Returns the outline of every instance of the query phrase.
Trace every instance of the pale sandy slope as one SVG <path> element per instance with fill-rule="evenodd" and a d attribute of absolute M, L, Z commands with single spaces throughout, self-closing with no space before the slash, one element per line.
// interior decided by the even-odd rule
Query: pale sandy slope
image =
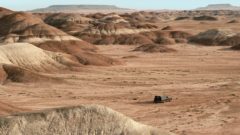
<path fill-rule="evenodd" d="M 46 71 L 57 70 L 65 68 L 71 64 L 71 63 L 75 63 L 71 60 L 70 61 L 70 56 L 62 53 L 57 53 L 46 51 L 27 43 L 16 43 L 12 44 L 2 45 L 0 47 L 0 64 L 9 64 L 17 66 L 35 71 Z"/>
<path fill-rule="evenodd" d="M 117 112 L 105 107 L 101 106 L 91 105 L 86 106 L 72 107 L 67 108 L 63 108 L 34 113 L 23 114 L 19 114 L 14 116 L 10 116 L 5 118 L 0 118 L 1 125 L 0 132 L 1 135 L 48 135 L 65 135 L 69 134 L 82 135 L 174 135 L 171 133 L 166 132 L 158 129 L 138 123 L 127 117 Z"/>

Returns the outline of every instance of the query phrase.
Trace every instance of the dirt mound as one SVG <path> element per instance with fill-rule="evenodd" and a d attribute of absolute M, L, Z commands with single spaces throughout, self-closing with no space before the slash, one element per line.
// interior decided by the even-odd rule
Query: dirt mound
<path fill-rule="evenodd" d="M 175 31 L 170 31 L 169 34 L 171 38 L 177 39 L 182 38 L 183 39 L 187 39 L 193 35 L 189 33 L 184 31 L 177 31 L 173 30 Z"/>
<path fill-rule="evenodd" d="M 100 19 L 104 17 L 106 15 L 102 13 L 93 13 L 95 14 L 90 14 L 86 15 L 86 17 L 94 19 Z"/>
<path fill-rule="evenodd" d="M 193 43 L 195 43 L 205 45 L 219 45 L 233 35 L 233 33 L 231 31 L 227 30 L 213 29 L 209 29 L 211 30 L 208 30 L 204 32 L 202 32 L 195 36 L 191 37 L 189 41 Z"/>
<path fill-rule="evenodd" d="M 102 37 L 98 39 L 96 37 L 96 41 L 92 43 L 99 45 L 107 45 L 116 44 L 117 38 L 121 36 L 122 35 L 102 35 L 104 36 L 100 36 Z"/>
<path fill-rule="evenodd" d="M 228 22 L 226 22 L 230 24 L 235 23 L 239 23 L 239 21 L 237 20 L 232 20 Z"/>
<path fill-rule="evenodd" d="M 154 43 L 149 38 L 141 34 L 128 34 L 112 35 L 106 35 L 90 34 L 84 34 L 80 36 L 82 39 L 93 44 L 101 45 L 103 44 L 108 45 L 113 44 L 130 45 L 137 45 L 141 44 Z"/>
<path fill-rule="evenodd" d="M 172 135 L 171 133 L 165 132 L 155 128 L 138 123 L 127 117 L 106 107 L 99 106 L 93 105 L 88 106 L 84 106 L 64 108 L 49 110 L 42 112 L 15 115 L 0 119 L 1 123 L 0 127 L 0 131 L 1 135 L 7 135 L 26 134 L 24 135 L 37 134 L 41 135 L 48 134 L 56 134 L 60 135 L 73 134 L 80 134 L 103 135 L 101 134 L 110 135 L 155 135 Z"/>
<path fill-rule="evenodd" d="M 84 33 L 75 33 L 74 36 L 81 38 L 83 40 L 93 44 L 98 44 L 96 43 L 100 41 L 99 40 L 105 39 L 101 37 L 103 36 L 98 34 Z"/>
<path fill-rule="evenodd" d="M 116 21 L 118 20 L 113 21 L 99 22 L 98 21 L 94 23 L 87 28 L 83 31 L 77 32 L 80 34 L 78 35 L 85 34 L 90 34 L 95 35 L 93 34 L 106 35 L 112 35 L 129 34 L 136 34 L 140 32 L 147 31 L 151 30 L 156 29 L 159 27 L 153 24 L 147 23 L 143 23 L 129 22 L 123 21 L 120 19 L 120 20 Z"/>
<path fill-rule="evenodd" d="M 187 43 L 188 41 L 188 39 L 180 38 L 176 38 L 175 41 L 177 43 Z"/>
<path fill-rule="evenodd" d="M 10 10 L 2 7 L 0 7 L 0 18 L 6 15 L 13 13 L 14 12 Z"/>
<path fill-rule="evenodd" d="M 0 13 L 5 12 L 14 12 L 12 10 L 4 8 L 5 7 L 0 7 Z"/>
<path fill-rule="evenodd" d="M 88 33 L 96 34 L 105 35 L 120 34 L 124 33 L 125 34 L 131 33 L 133 33 L 135 32 L 131 29 L 129 24 L 124 22 L 114 23 L 110 22 L 108 23 L 95 23 L 94 26 L 89 28 L 85 31 L 83 32 Z"/>
<path fill-rule="evenodd" d="M 50 14 L 43 20 L 47 23 L 52 25 L 63 24 L 69 22 L 71 22 L 81 24 L 88 24 L 92 22 L 93 20 L 90 18 L 88 18 L 80 14 L 68 13 L 53 13 L 55 14 Z"/>
<path fill-rule="evenodd" d="M 76 38 L 71 36 L 67 34 L 58 29 L 44 23 L 41 19 L 34 15 L 29 13 L 21 12 L 15 12 L 15 13 L 8 15 L 5 16 L 0 19 L 0 25 L 3 27 L 0 27 L 0 39 L 4 42 L 42 42 L 48 40 L 60 40 L 58 41 L 65 40 L 80 40 Z"/>
<path fill-rule="evenodd" d="M 86 28 L 82 31 L 77 32 L 75 35 L 81 38 L 82 35 L 86 34 L 97 35 L 95 34 L 104 35 L 111 35 L 130 34 L 136 34 L 140 32 L 155 29 L 159 28 L 158 27 L 157 25 L 151 23 L 138 21 L 136 19 L 132 19 L 131 17 L 123 15 L 119 15 L 114 13 L 111 14 L 101 15 L 100 18 L 96 19 Z"/>
<path fill-rule="evenodd" d="M 146 14 L 146 12 L 135 12 L 131 14 L 130 14 L 128 19 L 132 21 L 145 22 L 146 22 L 146 18 L 147 16 L 143 14 Z"/>
<path fill-rule="evenodd" d="M 109 14 L 99 19 L 98 21 L 102 22 L 106 22 L 107 24 L 107 22 L 116 23 L 125 22 L 129 22 L 122 17 L 117 14 Z"/>
<path fill-rule="evenodd" d="M 110 35 L 86 34 L 82 34 L 80 37 L 84 40 L 91 43 L 99 45 L 101 44 L 105 44 L 107 45 L 112 44 L 131 45 L 151 44 L 153 43 L 166 45 L 167 44 L 175 44 L 176 42 L 179 43 L 186 43 L 188 39 L 188 38 L 192 36 L 192 34 L 183 31 L 171 30 L 166 31 L 160 30 L 160 31 L 140 32 L 141 33 L 130 34 Z"/>
<path fill-rule="evenodd" d="M 181 43 L 178 41 L 185 42 L 186 42 L 187 39 L 193 35 L 189 33 L 184 31 L 170 30 L 169 31 L 161 30 L 159 31 L 143 32 L 140 34 L 144 35 L 153 41 L 154 43 L 159 44 L 165 45 L 170 44 L 175 44 L 176 42 Z"/>
<path fill-rule="evenodd" d="M 80 66 L 80 64 L 72 59 L 72 56 L 65 54 L 61 53 L 57 53 L 46 51 L 27 43 L 16 43 L 12 44 L 2 45 L 0 47 L 0 64 L 5 64 L 14 65 L 22 68 L 31 70 L 32 71 L 44 71 L 42 72 L 57 71 L 63 69 L 68 69 L 75 66 Z"/>
<path fill-rule="evenodd" d="M 78 51 L 83 51 L 96 52 L 97 48 L 97 47 L 87 42 L 83 41 L 70 40 L 68 41 L 64 41 L 60 42 L 56 41 L 49 41 L 42 43 L 36 45 L 36 46 L 45 50 L 47 50 L 55 52 L 71 53 L 80 52 Z"/>
<path fill-rule="evenodd" d="M 50 25 L 60 29 L 65 32 L 66 32 L 71 35 L 77 32 L 83 31 L 86 27 L 88 25 L 93 22 L 93 19 L 89 18 L 86 17 L 80 14 L 68 13 L 53 13 L 55 14 L 50 14 L 46 17 L 44 18 L 44 22 Z"/>
<path fill-rule="evenodd" d="M 144 44 L 153 43 L 151 40 L 144 36 L 140 34 L 135 34 L 131 35 L 121 35 L 118 37 L 116 42 L 115 42 L 116 44 L 135 45 Z"/>
<path fill-rule="evenodd" d="M 1 66 L 1 70 L 0 72 L 4 74 L 3 76 L 0 76 L 1 83 L 4 84 L 8 81 L 20 83 L 24 83 L 41 82 L 62 82 L 62 80 L 60 79 L 55 78 L 46 76 L 45 75 L 41 75 L 37 73 L 12 65 L 8 65 L 4 64 L 5 65 L 0 65 Z"/>
<path fill-rule="evenodd" d="M 240 50 L 240 44 L 236 45 L 235 45 L 231 47 L 231 49 L 236 50 Z"/>
<path fill-rule="evenodd" d="M 142 32 L 155 30 L 159 27 L 158 26 L 152 23 L 144 21 L 143 22 L 136 19 L 142 16 L 146 19 L 144 15 L 147 14 L 145 15 L 151 16 L 151 14 L 142 12 L 138 12 L 131 14 L 125 13 L 127 14 L 118 14 L 114 13 L 108 14 L 102 14 L 86 15 L 85 17 L 91 18 L 93 20 L 90 24 L 83 26 L 81 30 L 76 29 L 76 31 L 71 33 L 73 35 L 93 44 L 117 44 L 121 42 L 120 44 L 127 44 L 127 43 L 134 38 L 139 37 L 138 35 Z M 131 35 L 127 40 L 127 42 L 123 43 L 122 43 L 122 39 L 123 35 L 127 36 Z M 97 15 L 97 17 L 93 16 Z M 135 15 L 135 14 L 138 16 L 134 16 Z M 133 41 L 132 43 L 129 44 L 133 44 Z M 133 15 L 134 19 L 133 18 L 132 19 Z M 144 40 L 146 39 L 145 37 Z"/>
<path fill-rule="evenodd" d="M 2 66 L 1 64 L 0 66 L 0 84 L 2 84 L 6 81 L 7 75 L 5 71 Z"/>
<path fill-rule="evenodd" d="M 184 17 L 179 17 L 175 18 L 176 21 L 183 20 L 191 19 L 189 18 L 191 17 L 187 17 L 183 16 Z"/>
<path fill-rule="evenodd" d="M 147 23 L 133 22 L 132 21 L 131 25 L 133 28 L 142 29 L 157 29 L 158 27 L 158 26 L 153 24 Z"/>
<path fill-rule="evenodd" d="M 204 16 L 201 16 L 193 17 L 193 20 L 202 21 L 215 21 L 219 20 L 215 17 L 203 15 Z"/>
<path fill-rule="evenodd" d="M 225 40 L 220 43 L 220 45 L 224 45 L 233 46 L 240 44 L 240 34 L 237 34 L 233 36 L 230 36 Z"/>
<path fill-rule="evenodd" d="M 135 22 L 150 23 L 156 23 L 160 21 L 162 21 L 159 16 L 161 16 L 156 12 L 150 12 L 140 11 L 142 12 L 127 13 L 119 15 L 121 16 L 127 20 L 127 21 L 131 22 Z"/>
<path fill-rule="evenodd" d="M 165 26 L 167 27 L 162 28 L 162 30 L 174 30 L 174 28 L 170 26 Z"/>
<path fill-rule="evenodd" d="M 163 45 L 157 44 L 144 44 L 146 45 L 142 45 L 134 49 L 133 51 L 140 51 L 144 52 L 153 53 L 158 52 L 163 53 L 176 52 L 176 50 Z"/>
<path fill-rule="evenodd" d="M 170 45 L 175 44 L 175 40 L 171 38 L 167 37 L 158 37 L 155 41 L 155 43 L 163 45 Z"/>
<path fill-rule="evenodd" d="M 74 56 L 77 61 L 78 59 L 78 62 L 84 65 L 93 65 L 106 66 L 111 65 L 120 64 L 120 62 L 111 58 L 109 58 L 96 52 L 97 48 L 89 43 L 88 43 L 84 41 L 60 41 L 62 42 L 54 41 L 49 41 L 47 42 L 41 43 L 37 45 L 38 47 L 43 49 L 46 50 L 56 52 L 60 52 L 68 54 Z"/>

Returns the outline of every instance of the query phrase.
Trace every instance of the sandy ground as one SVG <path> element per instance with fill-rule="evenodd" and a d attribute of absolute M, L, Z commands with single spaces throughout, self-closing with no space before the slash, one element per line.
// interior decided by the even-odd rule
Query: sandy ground
<path fill-rule="evenodd" d="M 239 135 L 240 129 L 240 52 L 227 50 L 226 47 L 205 47 L 181 44 L 171 46 L 179 51 L 175 53 L 154 53 L 154 54 L 130 51 L 137 46 L 99 46 L 100 52 L 109 56 L 122 59 L 126 64 L 110 67 L 96 67 L 92 66 L 84 67 L 81 72 L 56 75 L 63 78 L 68 82 L 61 84 L 21 84 L 13 83 L 5 85 L 0 85 L 0 114 L 5 115 L 21 111 L 28 111 L 63 106 L 68 106 L 84 104 L 98 104 L 105 105 L 131 117 L 137 121 L 174 132 L 181 135 Z M 173 98 L 172 102 L 161 104 L 153 104 L 152 102 L 155 95 L 166 95 Z"/>

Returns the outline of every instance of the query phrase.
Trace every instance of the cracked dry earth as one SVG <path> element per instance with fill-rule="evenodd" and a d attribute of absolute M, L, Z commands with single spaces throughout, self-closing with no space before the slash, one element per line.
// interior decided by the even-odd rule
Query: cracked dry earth
<path fill-rule="evenodd" d="M 81 72 L 55 74 L 51 76 L 63 77 L 66 83 L 60 84 L 23 84 L 11 83 L 0 86 L 0 115 L 6 115 L 18 112 L 30 111 L 63 106 L 68 106 L 86 104 L 99 104 L 107 106 L 128 116 L 139 122 L 170 131 L 180 135 L 239 135 L 240 129 L 240 53 L 236 51 L 231 51 L 223 47 L 204 47 L 186 44 L 171 45 L 171 47 L 179 51 L 174 53 L 153 53 L 131 52 L 137 46 L 99 46 L 100 52 L 112 57 L 121 59 L 124 63 L 123 65 L 107 67 L 97 67 L 91 66 L 83 67 Z M 166 95 L 173 98 L 172 102 L 161 104 L 153 104 L 152 102 L 154 95 Z"/>

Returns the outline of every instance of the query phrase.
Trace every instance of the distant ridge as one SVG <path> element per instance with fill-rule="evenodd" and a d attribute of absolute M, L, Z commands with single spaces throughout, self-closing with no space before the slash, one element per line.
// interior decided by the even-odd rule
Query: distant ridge
<path fill-rule="evenodd" d="M 48 12 L 53 13 L 51 12 L 55 13 L 60 12 L 66 13 L 83 12 L 106 12 L 110 11 L 108 12 L 123 11 L 129 11 L 132 9 L 121 8 L 114 5 L 53 5 L 51 6 L 50 6 L 46 8 L 35 9 L 30 11 L 30 12 L 39 13 L 44 13 Z"/>
<path fill-rule="evenodd" d="M 85 9 L 122 9 L 114 5 L 53 5 L 48 7 L 50 9 L 80 9 L 78 8 Z"/>
<path fill-rule="evenodd" d="M 240 6 L 234 6 L 230 4 L 211 4 L 205 7 L 198 8 L 195 10 L 240 10 Z"/>

